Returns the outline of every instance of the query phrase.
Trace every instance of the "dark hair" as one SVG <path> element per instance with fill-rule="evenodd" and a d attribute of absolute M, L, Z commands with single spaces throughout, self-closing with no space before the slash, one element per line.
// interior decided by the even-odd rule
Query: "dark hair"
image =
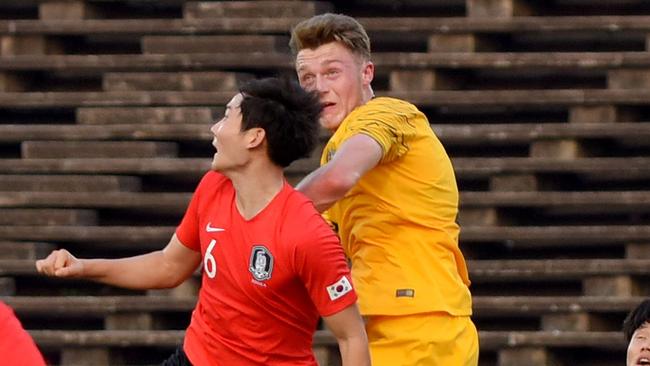
<path fill-rule="evenodd" d="M 282 167 L 286 167 L 295 160 L 309 156 L 318 142 L 319 126 L 319 117 L 322 108 L 318 96 L 303 89 L 295 82 L 285 78 L 266 78 L 247 82 L 240 89 L 243 99 L 240 106 L 242 115 L 241 131 L 257 127 L 265 130 L 268 152 L 271 161 Z"/>
<path fill-rule="evenodd" d="M 359 56 L 365 61 L 370 60 L 370 40 L 365 30 L 361 24 L 353 18 L 342 14 L 325 13 L 320 15 L 315 16 L 298 23 L 292 30 L 289 44 L 294 56 L 302 49 L 315 49 L 322 45 L 333 42 L 340 42 L 354 53 Z"/>
<path fill-rule="evenodd" d="M 623 332 L 625 336 L 627 344 L 629 343 L 635 331 L 641 327 L 645 323 L 650 321 L 650 299 L 646 299 L 641 303 L 633 310 L 629 313 L 624 321 L 623 326 Z"/>

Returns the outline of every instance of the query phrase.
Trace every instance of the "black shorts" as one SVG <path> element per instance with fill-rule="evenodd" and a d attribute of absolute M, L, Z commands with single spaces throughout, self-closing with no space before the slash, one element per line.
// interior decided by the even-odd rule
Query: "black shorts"
<path fill-rule="evenodd" d="M 192 366 L 191 362 L 190 362 L 185 353 L 182 346 L 179 346 L 173 354 L 166 360 L 162 362 L 161 366 Z"/>

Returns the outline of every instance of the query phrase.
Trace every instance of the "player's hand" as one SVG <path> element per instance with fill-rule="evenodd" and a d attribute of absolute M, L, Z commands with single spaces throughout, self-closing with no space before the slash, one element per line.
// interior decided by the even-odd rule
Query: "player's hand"
<path fill-rule="evenodd" d="M 36 261 L 36 268 L 39 273 L 49 276 L 58 277 L 80 277 L 83 272 L 83 262 L 75 257 L 65 249 L 61 249 L 59 250 L 54 250 L 47 258 Z"/>

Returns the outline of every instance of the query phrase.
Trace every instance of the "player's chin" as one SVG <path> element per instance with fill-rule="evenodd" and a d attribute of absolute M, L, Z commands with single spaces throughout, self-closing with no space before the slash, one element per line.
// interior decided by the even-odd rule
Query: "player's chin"
<path fill-rule="evenodd" d="M 334 116 L 322 116 L 319 121 L 321 126 L 326 129 L 329 130 L 334 130 L 339 126 L 341 121 L 339 120 Z"/>
<path fill-rule="evenodd" d="M 216 171 L 220 171 L 221 169 L 221 165 L 217 156 L 216 157 L 216 154 L 211 163 L 211 170 Z"/>

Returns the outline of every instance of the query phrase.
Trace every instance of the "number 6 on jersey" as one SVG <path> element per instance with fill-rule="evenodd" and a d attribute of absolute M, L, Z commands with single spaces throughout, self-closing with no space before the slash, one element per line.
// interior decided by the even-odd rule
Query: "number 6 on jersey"
<path fill-rule="evenodd" d="M 217 243 L 216 239 L 213 239 L 210 243 L 205 253 L 203 262 L 204 266 L 204 270 L 206 274 L 209 278 L 215 278 L 217 270 L 217 264 L 215 259 L 211 252 L 213 250 Z"/>

